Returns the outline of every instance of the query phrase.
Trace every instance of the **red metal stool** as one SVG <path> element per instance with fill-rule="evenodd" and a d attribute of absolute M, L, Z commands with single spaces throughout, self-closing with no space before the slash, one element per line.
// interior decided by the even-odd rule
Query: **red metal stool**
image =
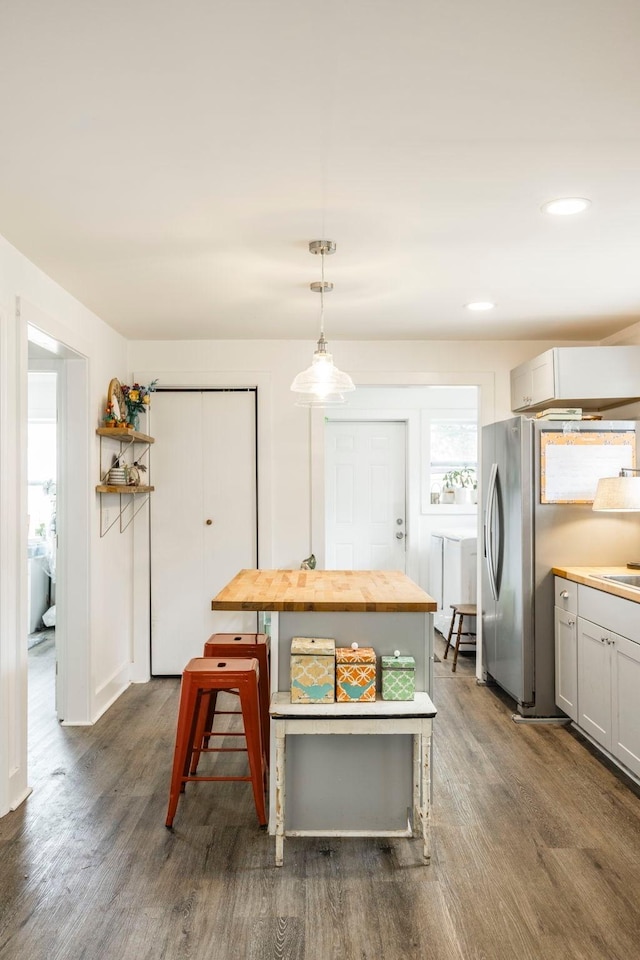
<path fill-rule="evenodd" d="M 443 659 L 447 659 L 448 650 L 450 646 L 454 646 L 454 654 L 452 666 L 452 672 L 456 671 L 457 662 L 460 644 L 476 644 L 476 636 L 475 632 L 468 630 L 463 630 L 463 626 L 464 618 L 476 617 L 477 613 L 477 609 L 476 604 L 454 604 L 450 605 L 453 612 L 444 653 Z M 456 617 L 459 617 L 458 621 L 455 645 L 452 642 L 452 637 L 455 627 Z M 469 638 L 474 638 L 462 640 L 462 637 Z"/>
<path fill-rule="evenodd" d="M 166 825 L 171 828 L 180 795 L 188 781 L 227 781 L 238 780 L 251 782 L 258 819 L 261 826 L 267 825 L 265 794 L 266 764 L 261 733 L 259 683 L 259 664 L 257 659 L 240 659 L 194 658 L 186 665 L 182 678 L 175 747 Z M 219 691 L 233 689 L 239 693 L 250 772 L 250 776 L 195 776 L 189 772 L 197 728 L 207 715 L 208 699 Z M 206 748 L 210 752 L 229 752 L 239 748 Z"/>
<path fill-rule="evenodd" d="M 243 657 L 256 658 L 260 666 L 259 686 L 261 723 L 263 746 L 268 766 L 270 754 L 270 718 L 269 713 L 270 691 L 270 637 L 263 633 L 215 633 L 205 643 L 202 657 Z M 202 747 L 207 748 L 215 714 L 240 714 L 239 710 L 217 710 L 217 691 L 210 696 L 204 727 L 200 724 L 195 737 L 201 736 L 194 743 L 191 770 L 192 775 L 196 773 Z"/>

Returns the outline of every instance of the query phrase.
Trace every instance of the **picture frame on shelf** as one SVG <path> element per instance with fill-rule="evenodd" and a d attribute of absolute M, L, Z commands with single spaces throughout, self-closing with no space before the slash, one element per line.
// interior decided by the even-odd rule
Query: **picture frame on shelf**
<path fill-rule="evenodd" d="M 126 406 L 120 382 L 117 378 L 112 378 L 109 384 L 107 395 L 107 403 L 110 407 L 113 418 L 118 424 L 126 420 Z"/>

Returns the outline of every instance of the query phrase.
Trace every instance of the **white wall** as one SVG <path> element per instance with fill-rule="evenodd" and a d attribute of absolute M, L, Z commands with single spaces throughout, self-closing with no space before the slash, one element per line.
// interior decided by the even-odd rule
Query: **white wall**
<path fill-rule="evenodd" d="M 71 420 L 81 432 L 88 462 L 77 468 L 82 475 L 72 477 L 85 501 L 86 515 L 81 502 L 71 511 L 70 525 L 84 529 L 87 568 L 74 572 L 82 581 L 86 607 L 90 611 L 89 626 L 85 636 L 76 640 L 82 644 L 79 661 L 82 675 L 73 682 L 80 714 L 66 719 L 82 723 L 91 722 L 128 683 L 131 637 L 131 592 L 129 582 L 130 558 L 128 548 L 131 538 L 114 532 L 109 538 L 99 539 L 98 498 L 92 491 L 98 479 L 98 442 L 95 433 L 111 376 L 126 376 L 126 341 L 39 270 L 7 242 L 0 237 L 0 723 L 0 816 L 16 806 L 29 793 L 26 762 L 27 646 L 23 628 L 26 621 L 26 465 L 27 365 L 26 322 L 31 322 L 87 360 L 88 385 L 85 393 L 72 396 Z M 70 530 L 78 541 L 78 530 Z"/>

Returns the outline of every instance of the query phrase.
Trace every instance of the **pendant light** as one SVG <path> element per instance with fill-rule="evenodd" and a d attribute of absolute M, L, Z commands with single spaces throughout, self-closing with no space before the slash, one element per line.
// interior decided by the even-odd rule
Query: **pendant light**
<path fill-rule="evenodd" d="M 320 334 L 310 367 L 298 374 L 291 385 L 291 391 L 297 394 L 296 405 L 310 407 L 342 404 L 346 401 L 343 393 L 356 390 L 350 375 L 340 371 L 334 364 L 332 356 L 327 350 L 327 342 L 324 336 L 324 294 L 333 290 L 333 284 L 324 280 L 324 256 L 335 253 L 336 245 L 334 241 L 324 240 L 316 240 L 309 243 L 309 253 L 321 256 L 321 281 L 310 283 L 311 290 L 320 293 L 321 302 L 320 321 Z"/>

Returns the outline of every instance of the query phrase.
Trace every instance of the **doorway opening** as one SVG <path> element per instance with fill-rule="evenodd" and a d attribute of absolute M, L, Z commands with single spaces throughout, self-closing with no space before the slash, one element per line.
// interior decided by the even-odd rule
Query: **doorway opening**
<path fill-rule="evenodd" d="M 26 376 L 28 401 L 26 423 L 27 496 L 29 523 L 25 564 L 29 565 L 32 578 L 26 632 L 31 636 L 33 653 L 29 658 L 40 677 L 32 690 L 27 678 L 27 693 L 31 715 L 40 721 L 47 714 L 56 727 L 58 722 L 86 723 L 90 717 L 89 672 L 88 574 L 89 568 L 88 410 L 86 402 L 78 404 L 77 397 L 86 398 L 88 391 L 88 365 L 85 357 L 49 335 L 44 327 L 31 322 L 30 314 L 36 315 L 36 309 L 22 302 L 21 316 L 26 328 L 27 350 Z M 28 721 L 28 738 L 33 744 L 43 739 L 41 734 L 32 735 L 32 724 Z M 32 692 L 39 704 L 32 704 Z"/>
<path fill-rule="evenodd" d="M 56 630 L 57 492 L 57 449 L 58 445 L 57 402 L 58 376 L 55 360 L 35 360 L 30 354 L 28 376 L 27 480 L 28 537 L 27 542 L 27 638 L 29 673 L 29 733 L 32 741 L 42 742 L 42 725 L 52 724 L 56 718 Z"/>
<path fill-rule="evenodd" d="M 438 601 L 439 609 L 435 617 L 438 644 L 447 633 L 452 613 L 447 604 L 476 602 L 479 571 L 477 562 L 478 512 L 477 472 L 480 413 L 480 391 L 477 385 L 440 383 L 419 385 L 360 386 L 343 407 L 323 417 L 320 441 L 311 445 L 315 457 L 312 478 L 321 472 L 322 485 L 315 483 L 313 513 L 322 505 L 322 525 L 312 522 L 312 545 L 322 567 L 348 569 L 358 550 L 364 550 L 367 562 L 353 564 L 354 569 L 403 569 L 400 557 L 387 566 L 381 547 L 351 543 L 351 536 L 365 536 L 349 522 L 351 505 L 375 507 L 386 519 L 386 537 L 403 545 L 406 574 Z M 374 422 L 382 427 L 394 425 L 405 429 L 406 445 L 395 458 L 397 472 L 401 470 L 403 456 L 406 488 L 406 513 L 391 506 L 394 496 L 383 498 L 379 492 L 392 486 L 387 467 L 376 465 L 375 483 L 366 465 L 376 451 L 365 452 L 349 434 L 362 432 L 363 437 Z M 445 538 L 464 542 L 466 563 L 460 577 L 455 564 L 448 563 L 444 570 L 442 550 L 439 555 L 433 545 Z M 455 473 L 471 479 L 466 496 L 441 496 L 445 474 Z M 472 661 L 476 673 L 480 662 L 480 645 L 462 648 L 462 660 Z M 372 539 L 370 524 L 366 536 Z M 379 438 L 379 448 L 387 445 Z"/>

